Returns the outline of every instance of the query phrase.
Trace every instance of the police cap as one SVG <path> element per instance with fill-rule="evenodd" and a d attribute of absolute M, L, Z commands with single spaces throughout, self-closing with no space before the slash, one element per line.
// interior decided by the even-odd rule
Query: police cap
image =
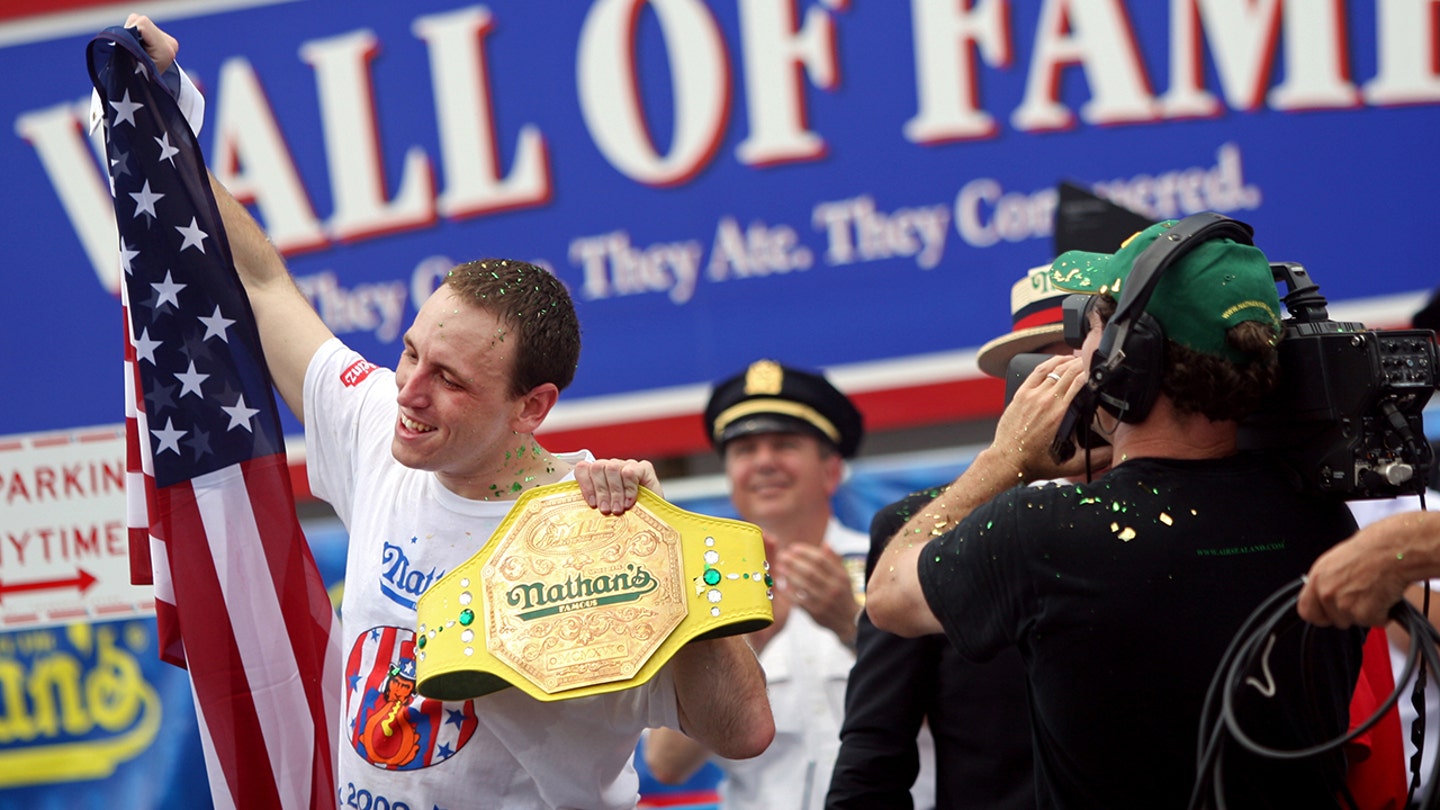
<path fill-rule="evenodd" d="M 746 371 L 717 384 L 705 409 L 704 417 L 710 441 L 722 453 L 726 442 L 741 436 L 760 433 L 807 433 L 829 443 L 846 459 L 854 456 L 863 435 L 863 418 L 852 402 L 823 376 L 782 365 L 772 360 L 760 360 L 751 364 Z"/>

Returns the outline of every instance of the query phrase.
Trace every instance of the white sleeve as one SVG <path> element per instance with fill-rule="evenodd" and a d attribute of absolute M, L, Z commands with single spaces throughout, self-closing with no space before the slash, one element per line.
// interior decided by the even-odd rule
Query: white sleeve
<path fill-rule="evenodd" d="M 184 71 L 177 62 L 172 67 L 179 73 L 179 91 L 176 97 L 177 104 L 182 114 L 190 126 L 193 133 L 198 137 L 203 126 L 205 110 L 205 99 Z"/>
<path fill-rule="evenodd" d="M 194 134 L 198 137 L 204 123 L 205 99 L 177 61 L 162 77 L 163 83 L 175 99 L 180 110 Z M 103 103 L 97 89 L 92 91 L 89 115 L 89 131 L 92 135 L 105 118 Z"/>
<path fill-rule="evenodd" d="M 370 363 L 335 337 L 318 347 L 307 368 L 303 391 L 304 420 L 307 475 L 312 493 L 332 506 L 343 523 L 349 525 L 354 495 L 361 469 L 379 458 L 388 458 L 397 406 L 393 371 Z"/>

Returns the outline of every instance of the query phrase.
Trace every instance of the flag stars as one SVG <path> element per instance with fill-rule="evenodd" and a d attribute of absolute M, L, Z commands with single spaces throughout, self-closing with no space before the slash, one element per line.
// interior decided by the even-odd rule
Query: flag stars
<path fill-rule="evenodd" d="M 183 346 L 181 350 L 185 358 L 190 360 L 213 359 L 216 355 L 207 344 L 204 337 L 198 329 L 186 330 L 182 338 Z"/>
<path fill-rule="evenodd" d="M 153 389 L 146 392 L 145 397 L 148 413 L 157 416 L 167 409 L 178 408 L 173 396 L 176 385 L 164 385 L 157 380 L 153 380 Z"/>
<path fill-rule="evenodd" d="M 192 216 L 192 221 L 189 226 L 175 226 L 176 230 L 180 232 L 184 238 L 184 242 L 179 250 L 183 252 L 186 248 L 194 247 L 204 254 L 203 240 L 208 235 L 198 227 L 198 223 L 196 218 Z"/>
<path fill-rule="evenodd" d="M 223 317 L 219 306 L 217 305 L 212 316 L 201 316 L 197 319 L 205 325 L 206 329 L 202 340 L 207 340 L 213 337 L 218 337 L 228 344 L 228 335 L 226 331 L 229 326 L 235 323 L 235 320 Z"/>
<path fill-rule="evenodd" d="M 162 341 L 152 340 L 148 334 L 148 327 L 145 327 L 137 338 L 133 340 L 138 360 L 147 360 L 152 366 L 156 364 L 154 353 L 155 349 L 162 345 Z"/>
<path fill-rule="evenodd" d="M 111 197 L 116 197 L 116 182 L 122 177 L 131 175 L 128 152 L 116 146 L 114 150 L 115 157 L 110 161 L 111 169 L 107 176 Z M 97 110 L 92 107 L 92 118 L 98 114 Z M 90 131 L 94 131 L 93 124 Z"/>
<path fill-rule="evenodd" d="M 182 383 L 181 398 L 187 394 L 192 394 L 203 399 L 203 395 L 200 387 L 202 382 L 211 375 L 197 372 L 192 359 L 186 372 L 175 374 L 175 378 Z"/>
<path fill-rule="evenodd" d="M 170 144 L 168 132 L 161 135 L 161 137 L 153 138 L 160 147 L 160 154 L 157 163 L 161 161 L 167 161 L 171 164 L 172 168 L 175 167 L 174 156 L 179 153 L 179 149 Z"/>
<path fill-rule="evenodd" d="M 213 454 L 213 451 L 210 446 L 210 437 L 208 433 L 202 429 L 197 428 L 192 436 L 186 438 L 184 442 L 186 446 L 190 448 L 193 454 L 193 461 L 198 461 L 205 456 Z"/>
<path fill-rule="evenodd" d="M 115 178 L 131 175 L 129 156 L 127 151 L 116 148 L 114 152 L 115 157 L 110 162 L 112 169 L 111 175 Z"/>
<path fill-rule="evenodd" d="M 131 249 L 123 237 L 120 239 L 120 259 L 123 270 L 126 275 L 132 275 L 132 270 L 131 260 L 139 255 L 139 251 Z"/>
<path fill-rule="evenodd" d="M 148 179 L 146 179 L 140 192 L 133 192 L 129 194 L 136 203 L 135 218 L 145 214 L 153 218 L 157 216 L 154 205 L 166 195 L 151 191 Z"/>
<path fill-rule="evenodd" d="M 174 282 L 171 271 L 167 270 L 165 278 L 161 283 L 153 283 L 149 285 L 155 290 L 157 297 L 154 307 L 156 309 L 168 303 L 179 310 L 178 297 L 178 292 L 188 285 Z"/>
<path fill-rule="evenodd" d="M 186 431 L 173 428 L 173 418 L 167 418 L 166 428 L 151 431 L 153 437 L 159 442 L 154 454 L 158 456 L 169 450 L 175 452 L 177 456 L 180 455 L 178 440 L 186 435 Z"/>
<path fill-rule="evenodd" d="M 226 407 L 222 405 L 222 410 L 231 417 L 226 431 L 239 427 L 243 428 L 248 432 L 253 432 L 251 421 L 254 416 L 259 413 L 259 410 L 247 407 L 243 394 L 239 394 L 234 405 Z"/>
<path fill-rule="evenodd" d="M 132 127 L 136 125 L 134 118 L 134 113 L 139 110 L 145 108 L 143 104 L 130 101 L 130 94 L 127 88 L 121 101 L 117 102 L 113 101 L 109 102 L 110 106 L 116 111 L 115 123 L 128 122 Z"/>

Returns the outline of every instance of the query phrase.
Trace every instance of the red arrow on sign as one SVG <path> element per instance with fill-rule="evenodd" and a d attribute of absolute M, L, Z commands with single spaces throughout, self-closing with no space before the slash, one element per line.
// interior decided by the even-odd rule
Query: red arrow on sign
<path fill-rule="evenodd" d="M 82 569 L 78 569 L 75 578 L 65 579 L 44 580 L 14 584 L 6 584 L 0 581 L 0 601 L 5 595 L 32 591 L 53 590 L 75 587 L 81 595 L 97 581 L 96 577 Z"/>

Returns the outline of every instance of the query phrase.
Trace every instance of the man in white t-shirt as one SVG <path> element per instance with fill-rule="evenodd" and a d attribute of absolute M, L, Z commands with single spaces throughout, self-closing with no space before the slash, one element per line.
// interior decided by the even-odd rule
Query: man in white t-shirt
<path fill-rule="evenodd" d="M 589 698 L 543 703 L 511 688 L 468 701 L 444 702 L 415 695 L 415 602 L 425 589 L 479 550 L 521 493 L 545 484 L 576 479 L 590 505 L 609 515 L 633 506 L 639 486 L 659 489 L 649 462 L 593 460 L 588 452 L 551 453 L 533 437 L 575 371 L 579 350 L 579 327 L 569 295 L 553 274 L 524 262 L 489 260 L 458 265 L 424 304 L 403 337 L 404 349 L 395 372 L 376 366 L 341 344 L 300 293 L 279 255 L 243 206 L 211 178 L 237 270 L 248 294 L 276 389 L 304 424 L 311 490 L 332 505 L 350 533 L 342 616 L 345 651 L 337 799 L 340 805 L 451 810 L 463 807 L 543 808 L 557 807 L 630 808 L 639 800 L 632 755 L 643 728 L 675 727 L 734 758 L 752 757 L 766 749 L 774 732 L 761 669 L 747 642 L 738 637 L 692 642 L 644 686 Z M 172 63 L 179 44 L 146 18 L 133 14 L 126 27 L 136 27 L 161 72 Z"/>

